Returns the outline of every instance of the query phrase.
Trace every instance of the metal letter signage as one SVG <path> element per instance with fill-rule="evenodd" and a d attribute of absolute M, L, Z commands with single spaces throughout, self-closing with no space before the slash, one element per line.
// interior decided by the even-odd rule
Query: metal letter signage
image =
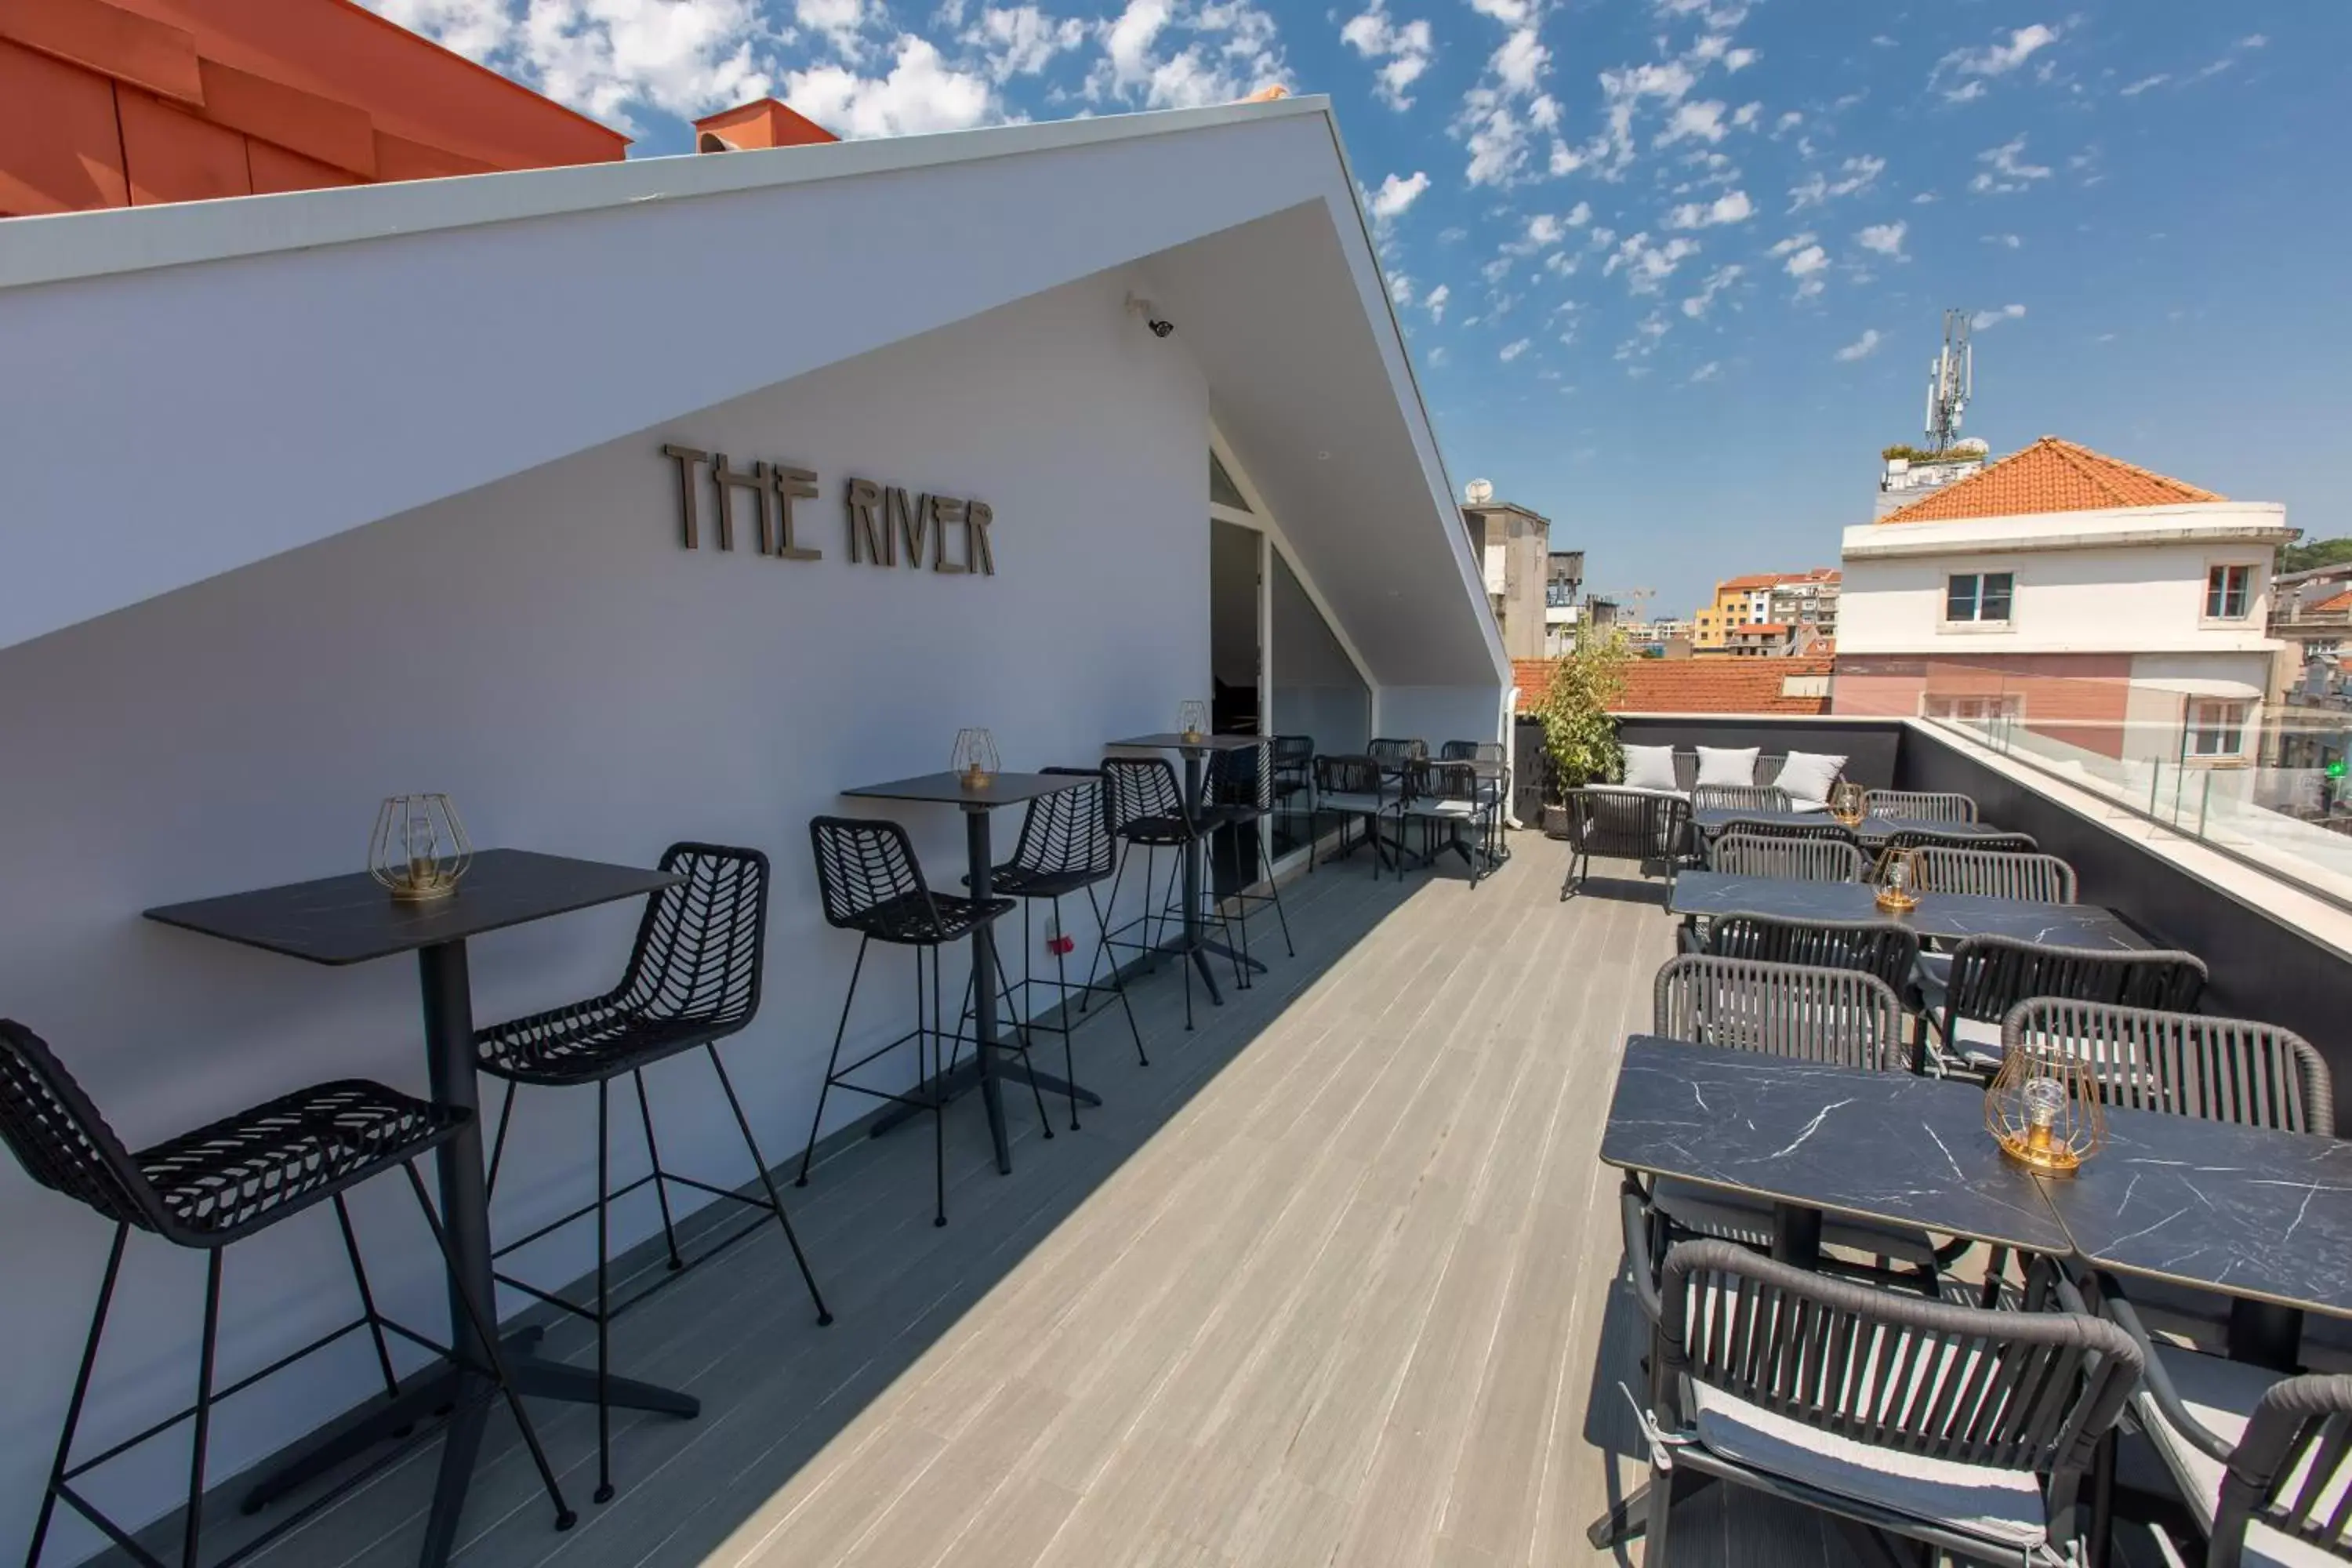
<path fill-rule="evenodd" d="M 904 565 L 948 575 L 996 574 L 989 531 L 993 510 L 984 501 L 917 492 L 854 477 L 846 479 L 845 497 L 850 563 L 890 568 Z M 816 499 L 820 492 L 815 470 L 756 459 L 746 468 L 733 468 L 727 454 L 666 443 L 660 452 L 677 465 L 680 542 L 688 551 L 700 547 L 699 474 L 707 466 L 712 484 L 718 550 L 734 551 L 734 493 L 749 491 L 757 553 L 793 562 L 823 559 L 823 551 L 798 543 L 793 502 Z M 961 533 L 960 558 L 950 539 Z"/>

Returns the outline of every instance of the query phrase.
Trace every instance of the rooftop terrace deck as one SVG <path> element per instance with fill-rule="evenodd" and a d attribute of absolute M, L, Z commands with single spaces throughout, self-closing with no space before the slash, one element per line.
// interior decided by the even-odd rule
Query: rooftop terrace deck
<path fill-rule="evenodd" d="M 1152 1066 L 1140 1068 L 1114 1021 L 1079 1035 L 1080 1075 L 1107 1102 L 1045 1143 L 1025 1099 L 1015 1100 L 1015 1173 L 994 1174 L 977 1111 L 950 1118 L 950 1226 L 930 1225 L 929 1150 L 909 1135 L 849 1143 L 790 1198 L 838 1321 L 819 1330 L 776 1233 L 759 1236 L 616 1327 L 614 1368 L 691 1390 L 706 1402 L 697 1421 L 616 1415 L 618 1499 L 593 1508 L 593 1410 L 542 1406 L 541 1428 L 583 1518 L 560 1536 L 501 1416 L 474 1489 L 461 1562 L 487 1568 L 691 1563 L 926 1565 L 1495 1564 L 1594 1561 L 1583 1527 L 1639 1475 L 1624 1382 L 1638 1384 L 1638 1309 L 1620 1289 L 1615 1179 L 1594 1159 L 1622 1039 L 1648 1020 L 1650 976 L 1673 948 L 1657 882 L 1596 880 L 1586 897 L 1558 902 L 1563 846 L 1522 834 L 1514 860 L 1474 891 L 1456 868 L 1375 883 L 1361 858 L 1290 884 L 1294 962 L 1269 918 L 1255 938 L 1272 973 L 1186 1036 L 1172 968 L 1136 993 Z M 413 1562 L 436 1451 L 429 1447 L 268 1552 L 267 1564 L 389 1568 Z M 1678 1514 L 1677 1563 L 1763 1564 L 1844 1562 L 1844 1550 L 1813 1515 L 1716 1488 Z"/>

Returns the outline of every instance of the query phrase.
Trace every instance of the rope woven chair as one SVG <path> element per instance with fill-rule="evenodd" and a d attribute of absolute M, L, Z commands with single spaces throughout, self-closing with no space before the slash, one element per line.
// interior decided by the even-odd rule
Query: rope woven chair
<path fill-rule="evenodd" d="M 1792 809 L 1791 796 L 1778 785 L 1737 785 L 1702 784 L 1695 787 L 1691 793 L 1692 810 L 1723 809 L 1785 813 Z"/>
<path fill-rule="evenodd" d="M 1969 1560 L 2048 1563 L 2090 1560 L 2083 1482 L 2116 1421 L 2143 1360 L 2136 1344 L 2115 1325 L 2085 1313 L 1996 1311 L 1926 1300 L 1810 1273 L 1717 1239 L 1682 1243 L 1667 1252 L 1654 1289 L 1637 1187 L 1629 1183 L 1622 1212 L 1634 1286 L 1652 1327 L 1650 1398 L 1653 1468 L 1649 1487 L 1595 1522 L 1587 1538 L 1603 1551 L 1645 1532 L 1644 1562 L 1667 1563 L 1674 1504 L 1715 1480 L 1754 1488 L 1834 1514 L 1843 1527 L 1883 1531 Z"/>
<path fill-rule="evenodd" d="M 2331 1135 L 2335 1125 L 2330 1071 L 2315 1047 L 2289 1030 L 2261 1022 L 2044 996 L 2018 1003 L 2002 1020 L 2003 1051 L 2021 1046 L 2088 1058 L 2095 1065 L 2108 1102 L 2134 1109 L 2163 1111 L 2290 1132 Z"/>
<path fill-rule="evenodd" d="M 1273 792 L 1276 812 L 1294 820 L 1298 809 L 1293 803 L 1298 795 L 1308 795 L 1310 803 L 1313 785 L 1313 761 L 1317 751 L 1314 738 L 1307 735 L 1277 735 L 1273 738 Z"/>
<path fill-rule="evenodd" d="M 935 1226 L 944 1226 L 944 1110 L 950 1094 L 947 1079 L 963 1042 L 961 1021 L 953 1031 L 944 1026 L 940 972 L 943 947 L 968 938 L 980 924 L 1000 919 L 1016 906 L 1013 898 L 992 897 L 984 901 L 933 891 L 925 881 L 904 826 L 889 820 L 817 816 L 809 823 L 823 910 L 827 924 L 860 933 L 860 944 L 795 1185 L 805 1187 L 828 1096 L 835 1088 L 930 1113 L 935 1130 Z M 840 1055 L 867 950 L 876 942 L 913 949 L 916 1026 L 845 1065 Z M 919 1082 L 903 1094 L 856 1082 L 852 1076 L 887 1053 L 911 1043 L 915 1047 Z M 1044 1137 L 1055 1136 L 1034 1079 L 1030 1079 Z M 998 1045 L 1027 1058 L 1027 1036 L 1018 1032 Z M 930 953 L 929 1015 L 925 1016 L 923 954 Z M 1008 992 L 1000 954 L 997 981 Z M 966 989 L 986 981 L 975 974 L 968 979 Z"/>
<path fill-rule="evenodd" d="M 1899 1000 L 1911 987 L 1919 954 L 1919 937 L 1909 928 L 1889 921 L 1796 921 L 1738 914 L 1715 918 L 1709 924 L 1704 952 L 1721 958 L 1859 972 L 1877 977 Z"/>
<path fill-rule="evenodd" d="M 1865 791 L 1865 810 L 1871 816 L 1917 821 L 1950 823 L 1976 823 L 1979 819 L 1977 804 L 1972 797 L 1961 793 L 1908 791 L 1886 789 Z"/>
<path fill-rule="evenodd" d="M 1433 828 L 1443 826 L 1448 837 L 1443 847 L 1460 855 L 1469 868 L 1473 889 L 1495 860 L 1494 843 L 1498 825 L 1500 798 L 1468 759 L 1450 761 L 1418 761 L 1409 765 L 1404 816 L 1423 824 L 1424 861 L 1433 867 L 1435 857 L 1428 837 Z M 1475 830 L 1474 838 L 1465 842 L 1462 830 L 1466 826 Z"/>
<path fill-rule="evenodd" d="M 1881 852 L 1933 847 L 1966 849 L 1984 853 L 2016 853 L 2032 854 L 2039 851 L 2038 842 L 2031 836 L 2023 833 L 1956 834 L 1924 828 L 1896 830 L 1887 835 Z"/>
<path fill-rule="evenodd" d="M 1508 849 L 1502 828 L 1510 785 L 1508 749 L 1500 742 L 1455 740 L 1443 742 L 1440 749 L 1440 761 L 1469 762 L 1480 765 L 1476 776 L 1482 804 L 1493 816 L 1487 844 L 1489 869 L 1508 858 Z"/>
<path fill-rule="evenodd" d="M 1866 880 L 1872 862 L 1855 844 L 1820 837 L 1762 837 L 1746 831 L 1720 836 L 1709 849 L 1710 869 L 1728 875 L 1814 881 L 1858 883 Z"/>
<path fill-rule="evenodd" d="M 1325 816 L 1340 818 L 1340 844 L 1326 860 L 1341 859 L 1367 843 L 1375 849 L 1375 879 L 1382 864 L 1389 864 L 1389 848 L 1381 834 L 1381 824 L 1400 822 L 1403 806 L 1402 773 L 1391 774 L 1374 756 L 1365 755 L 1318 755 L 1314 761 L 1316 782 L 1315 799 L 1310 816 L 1310 840 Z M 1365 826 L 1363 843 L 1351 847 L 1348 842 L 1348 824 L 1360 819 Z M 1403 869 L 1400 862 L 1395 866 L 1400 879 Z"/>
<path fill-rule="evenodd" d="M 1673 885 L 1679 854 L 1689 819 L 1689 804 L 1679 796 L 1651 794 L 1606 786 L 1592 786 L 1566 792 L 1565 804 L 1570 849 L 1569 872 L 1560 892 L 1562 901 L 1573 896 L 1590 876 L 1591 859 L 1594 854 L 1640 860 L 1645 876 L 1649 860 L 1663 861 L 1669 889 Z"/>
<path fill-rule="evenodd" d="M 2072 903 L 2077 900 L 2077 879 L 2072 866 L 2058 857 L 2040 853 L 1962 847 L 1955 844 L 1934 844 L 1918 849 L 1917 883 L 1919 891 L 1978 895 L 2045 903 Z"/>
<path fill-rule="evenodd" d="M 593 1215 L 596 1223 L 596 1287 L 593 1308 L 501 1271 L 500 1282 L 596 1327 L 600 1481 L 594 1501 L 611 1499 L 610 1325 L 615 1318 L 686 1272 L 669 1204 L 672 1184 L 760 1212 L 690 1261 L 699 1266 L 772 1220 L 782 1227 L 823 1325 L 832 1321 L 717 1047 L 752 1021 L 760 1005 L 771 873 L 767 856 L 755 849 L 679 842 L 664 851 L 660 868 L 685 879 L 649 897 L 623 975 L 616 987 L 598 997 L 477 1030 L 475 1040 L 478 1069 L 505 1082 L 487 1184 L 494 1194 L 520 1084 L 562 1089 L 593 1083 L 597 1099 L 596 1199 L 495 1250 L 501 1258 Z M 696 1048 L 707 1052 L 765 1196 L 755 1197 L 667 1169 L 658 1146 L 644 1076 L 646 1068 Z M 610 1300 L 609 1204 L 649 1184 L 655 1189 L 668 1258 L 668 1275 L 616 1306 Z M 633 1081 L 651 1169 L 648 1174 L 616 1189 L 611 1184 L 611 1084 L 624 1075 Z"/>
<path fill-rule="evenodd" d="M 1717 830 L 1718 837 L 1739 835 L 1754 837 L 1824 841 L 1859 847 L 1859 841 L 1852 829 L 1833 820 L 1783 822 L 1734 816 Z"/>
<path fill-rule="evenodd" d="M 2192 953 L 2160 950 L 2125 952 L 2061 947 L 1996 935 L 1964 938 L 1955 948 L 1948 973 L 1922 967 L 1918 973 L 1926 1032 L 1921 1070 L 1989 1072 L 1999 1066 L 2001 1023 L 2011 1008 L 2025 999 L 2053 997 L 2183 1012 L 2193 1006 L 2206 984 L 2207 966 Z"/>
<path fill-rule="evenodd" d="M 1150 1065 L 1124 985 L 1123 970 L 1114 963 L 1108 984 L 1097 984 L 1094 977 L 1109 928 L 1095 887 L 1115 873 L 1116 840 L 1109 827 L 1108 802 L 1100 770 L 1046 767 L 1041 773 L 1087 780 L 1075 787 L 1032 797 L 1026 804 L 1021 831 L 1010 860 L 991 868 L 991 889 L 1021 901 L 1024 973 L 1014 988 L 1023 1000 L 1022 1029 L 1059 1035 L 1065 1043 L 1066 1076 L 1075 1081 L 1070 1003 L 1075 990 L 1082 1015 L 1097 994 L 1115 994 L 1126 1016 L 1140 1065 Z M 1055 976 L 1049 980 L 1035 976 L 1029 910 L 1034 901 L 1050 903 L 1054 931 L 1067 932 L 1060 904 L 1065 896 L 1084 891 L 1097 931 L 1097 944 L 1087 979 L 1074 986 L 1067 979 L 1065 942 L 1055 945 Z M 1054 985 L 1059 1005 L 1055 1022 L 1039 1022 L 1028 1002 L 1038 985 Z M 1070 1098 L 1070 1129 L 1079 1131 L 1076 1096 Z"/>
<path fill-rule="evenodd" d="M 508 1403 L 563 1531 L 574 1522 L 528 1412 L 515 1391 L 490 1306 L 471 1292 L 415 1163 L 460 1133 L 469 1119 L 464 1110 L 415 1100 L 379 1083 L 348 1079 L 299 1090 L 137 1152 L 130 1152 L 47 1043 L 22 1024 L 0 1018 L 0 1137 L 33 1180 L 111 1221 L 114 1236 L 26 1561 L 37 1565 L 60 1500 L 117 1543 L 151 1563 L 158 1562 L 79 1489 L 80 1478 L 186 1420 L 192 1424 L 189 1489 L 181 1526 L 183 1563 L 199 1562 L 211 1420 L 217 1404 L 364 1327 L 370 1333 L 388 1400 L 400 1397 L 386 1331 L 467 1366 Z M 76 1463 L 73 1450 L 132 1229 L 207 1256 L 196 1403 L 94 1457 Z M 332 1204 L 363 1314 L 254 1374 L 225 1386 L 215 1385 L 224 1255 L 229 1246 L 282 1223 L 324 1201 Z M 349 1189 L 396 1168 L 404 1171 L 488 1365 L 414 1331 L 377 1310 L 344 1194 Z M 357 1475 L 239 1549 L 242 1556 L 284 1533 L 366 1478 Z M 369 1474 L 407 1451 L 408 1444 L 383 1457 Z"/>

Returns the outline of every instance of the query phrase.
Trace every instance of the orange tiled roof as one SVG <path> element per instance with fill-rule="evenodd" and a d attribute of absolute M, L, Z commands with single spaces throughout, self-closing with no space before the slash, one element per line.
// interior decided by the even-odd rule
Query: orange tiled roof
<path fill-rule="evenodd" d="M 2352 590 L 2347 590 L 2310 607 L 2311 613 L 2330 612 L 2344 610 L 2352 610 Z"/>
<path fill-rule="evenodd" d="M 2028 447 L 1877 521 L 1881 523 L 1950 521 L 2042 513 L 2220 501 L 2221 495 L 2106 456 L 2059 437 L 2045 436 Z"/>
<path fill-rule="evenodd" d="M 1783 679 L 1791 676 L 1828 676 L 1833 662 L 1827 656 L 1757 658 L 1710 656 L 1675 659 L 1634 659 L 1627 666 L 1625 691 L 1613 709 L 1622 712 L 1822 714 L 1830 711 L 1830 698 L 1783 696 Z M 1513 665 L 1522 712 L 1532 709 L 1549 681 L 1551 660 L 1518 660 Z"/>
<path fill-rule="evenodd" d="M 1780 623 L 1757 623 L 1729 628 L 1729 636 L 1751 635 L 1759 636 L 1785 636 L 1790 628 L 1786 625 Z"/>

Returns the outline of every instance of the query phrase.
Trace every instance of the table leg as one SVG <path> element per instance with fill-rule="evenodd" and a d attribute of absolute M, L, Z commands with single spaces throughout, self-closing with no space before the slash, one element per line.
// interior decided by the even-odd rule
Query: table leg
<path fill-rule="evenodd" d="M 1181 876 L 1183 905 L 1182 924 L 1184 945 L 1190 961 L 1197 966 L 1213 1005 L 1222 1005 L 1222 994 L 1210 966 L 1200 913 L 1206 838 L 1197 835 L 1184 846 Z M 1189 749 L 1183 752 L 1185 797 L 1189 815 L 1193 822 L 1200 822 L 1204 806 L 1202 754 Z"/>
<path fill-rule="evenodd" d="M 1811 1269 L 1819 1265 L 1822 1218 L 1820 1211 L 1785 1204 L 1774 1205 L 1774 1234 L 1770 1256 L 1776 1260 Z"/>
<path fill-rule="evenodd" d="M 997 1021 L 995 981 L 996 966 L 992 922 L 983 921 L 973 929 L 972 946 L 975 1049 L 978 1078 L 999 1173 L 1012 1171 L 1008 1131 L 996 1054 Z M 970 896 L 984 903 L 992 895 L 992 861 L 988 809 L 984 807 L 966 807 Z"/>
<path fill-rule="evenodd" d="M 2297 1309 L 2240 1298 L 2231 1300 L 2227 1336 L 2229 1359 L 2290 1374 L 2298 1370 L 2304 1313 Z"/>

